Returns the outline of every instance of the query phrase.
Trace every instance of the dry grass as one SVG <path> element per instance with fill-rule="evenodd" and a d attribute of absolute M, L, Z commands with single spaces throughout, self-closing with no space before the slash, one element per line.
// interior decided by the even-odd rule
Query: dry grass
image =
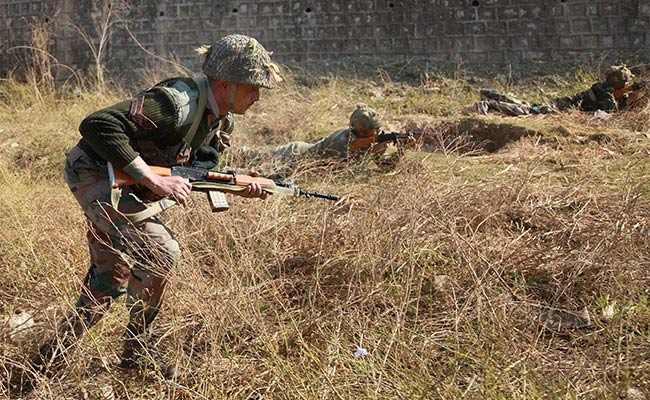
<path fill-rule="evenodd" d="M 231 211 L 212 215 L 198 193 L 190 209 L 172 209 L 164 216 L 181 241 L 184 258 L 172 277 L 169 295 L 157 324 L 163 350 L 180 364 L 181 376 L 169 382 L 153 372 L 143 376 L 121 372 L 115 368 L 127 315 L 119 302 L 86 338 L 66 368 L 50 379 L 43 379 L 32 398 L 101 398 L 102 391 L 112 391 L 118 399 L 340 398 L 617 398 L 629 388 L 647 390 L 650 385 L 650 283 L 648 127 L 648 108 L 599 121 L 581 113 L 535 118 L 480 118 L 487 127 L 508 124 L 537 133 L 505 145 L 495 153 L 411 152 L 389 172 L 349 164 L 315 168 L 298 175 L 304 186 L 345 196 L 337 205 L 315 200 L 272 198 L 264 202 L 233 198 Z M 118 98 L 80 95 L 74 98 L 57 95 L 37 101 L 16 84 L 0 105 L 0 270 L 2 274 L 0 308 L 7 316 L 19 308 L 36 316 L 37 327 L 21 339 L 3 332 L 2 357 L 19 364 L 74 302 L 88 263 L 82 216 L 61 178 L 63 151 L 77 141 L 76 126 L 85 114 Z M 306 85 L 291 78 L 283 89 L 263 95 L 262 101 L 237 122 L 236 144 L 277 144 L 296 139 L 311 140 L 342 127 L 357 101 L 377 107 L 393 130 L 411 124 L 434 129 L 451 126 L 462 117 L 454 111 L 475 98 L 477 86 L 467 89 L 467 82 L 440 77 L 417 86 L 330 76 Z M 549 331 L 538 323 L 540 313 L 556 308 L 577 311 L 587 308 L 594 324 L 586 329 Z M 356 347 L 367 348 L 368 356 L 354 358 Z M 608 305 L 614 307 L 613 317 L 602 316 Z M 12 96 L 35 100 L 28 105 Z M 613 156 L 598 150 L 601 146 L 613 151 Z"/>

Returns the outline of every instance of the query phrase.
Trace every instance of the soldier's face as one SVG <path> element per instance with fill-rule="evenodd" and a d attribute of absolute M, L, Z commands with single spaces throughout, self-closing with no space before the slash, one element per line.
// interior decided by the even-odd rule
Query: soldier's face
<path fill-rule="evenodd" d="M 245 84 L 235 84 L 228 82 L 211 80 L 210 83 L 219 108 L 219 113 L 223 116 L 226 112 L 231 111 L 236 114 L 243 114 L 256 102 L 260 99 L 260 88 L 257 86 Z M 230 106 L 232 91 L 236 87 L 232 106 L 232 110 L 229 110 Z"/>
<path fill-rule="evenodd" d="M 360 137 L 364 138 L 367 137 L 371 137 L 375 136 L 379 133 L 380 129 L 378 128 L 373 128 L 366 130 L 358 132 L 357 131 L 357 136 Z"/>
<path fill-rule="evenodd" d="M 260 88 L 257 86 L 245 84 L 238 84 L 236 90 L 234 103 L 232 112 L 236 114 L 243 114 L 256 102 L 260 99 Z"/>

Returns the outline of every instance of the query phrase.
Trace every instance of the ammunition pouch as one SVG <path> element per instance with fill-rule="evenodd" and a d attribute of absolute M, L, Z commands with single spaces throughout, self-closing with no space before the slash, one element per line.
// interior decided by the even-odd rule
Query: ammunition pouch
<path fill-rule="evenodd" d="M 218 162 L 219 154 L 215 148 L 211 146 L 202 146 L 194 152 L 191 163 L 191 166 L 206 169 L 211 169 L 217 166 Z"/>
<path fill-rule="evenodd" d="M 158 147 L 153 141 L 145 140 L 140 140 L 133 146 L 140 154 L 143 159 L 148 165 L 152 165 L 168 167 L 175 165 L 181 165 L 185 164 L 190 160 L 191 148 L 189 144 L 184 140 L 174 145 L 163 147 Z"/>

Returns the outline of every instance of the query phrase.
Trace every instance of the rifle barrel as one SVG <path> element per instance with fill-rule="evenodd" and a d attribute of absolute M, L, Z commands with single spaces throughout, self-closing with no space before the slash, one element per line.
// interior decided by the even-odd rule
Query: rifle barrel
<path fill-rule="evenodd" d="M 340 198 L 338 195 L 315 192 L 308 191 L 301 189 L 299 189 L 299 196 L 307 197 L 308 198 L 312 197 L 321 198 L 334 201 L 338 201 Z"/>
<path fill-rule="evenodd" d="M 403 133 L 395 132 L 382 132 L 377 135 L 376 142 L 379 143 L 392 141 L 396 141 L 399 139 L 405 139 L 411 137 L 415 137 L 426 136 L 426 134 L 422 132 L 407 132 Z"/>
<path fill-rule="evenodd" d="M 308 197 L 322 198 L 335 201 L 337 201 L 341 198 L 338 195 L 315 192 L 305 190 L 300 188 L 296 188 L 293 181 L 283 181 L 277 180 L 279 181 L 275 181 L 275 184 L 280 187 L 289 188 L 293 188 L 295 191 L 295 196 L 301 197 L 305 197 L 310 198 Z"/>

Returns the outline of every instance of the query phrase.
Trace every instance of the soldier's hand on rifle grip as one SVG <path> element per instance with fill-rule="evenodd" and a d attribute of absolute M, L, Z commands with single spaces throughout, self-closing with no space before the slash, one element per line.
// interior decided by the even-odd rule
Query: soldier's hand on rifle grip
<path fill-rule="evenodd" d="M 372 154 L 377 156 L 382 154 L 386 151 L 388 146 L 390 142 L 381 142 L 383 143 L 378 143 L 374 144 L 371 150 Z"/>
<path fill-rule="evenodd" d="M 160 176 L 152 173 L 146 175 L 140 182 L 153 192 L 160 196 L 173 198 L 183 207 L 187 206 L 192 186 L 188 179 L 178 176 Z"/>

